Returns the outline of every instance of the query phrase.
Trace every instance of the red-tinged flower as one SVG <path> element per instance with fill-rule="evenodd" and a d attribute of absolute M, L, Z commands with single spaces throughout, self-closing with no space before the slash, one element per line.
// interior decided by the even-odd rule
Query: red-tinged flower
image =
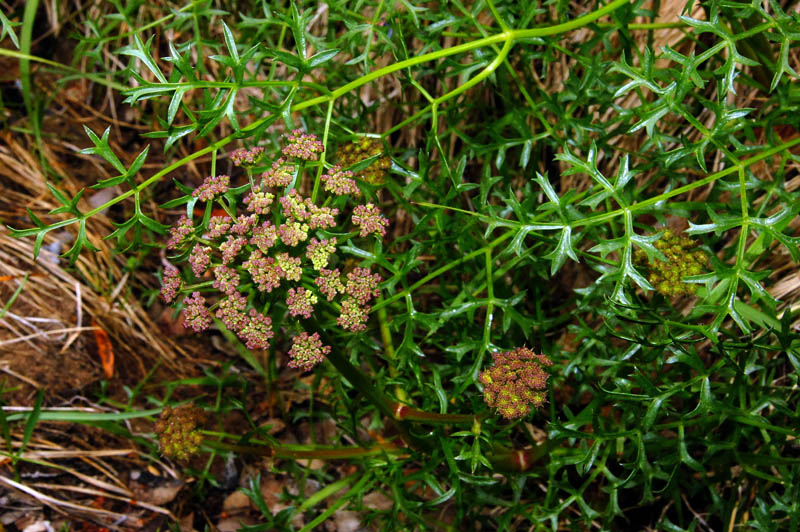
<path fill-rule="evenodd" d="M 226 327 L 232 331 L 240 331 L 249 323 L 248 316 L 245 311 L 247 304 L 246 298 L 237 291 L 232 294 L 227 296 L 220 301 L 216 313 L 216 317 L 221 320 Z"/>
<path fill-rule="evenodd" d="M 311 214 L 308 208 L 313 207 L 313 204 L 309 198 L 304 198 L 297 193 L 296 189 L 292 189 L 288 194 L 279 198 L 283 214 L 289 222 L 293 220 L 301 222 L 307 220 Z"/>
<path fill-rule="evenodd" d="M 294 178 L 295 166 L 287 163 L 283 157 L 273 163 L 272 167 L 261 175 L 262 180 L 261 185 L 263 187 L 281 187 L 290 185 Z"/>
<path fill-rule="evenodd" d="M 255 165 L 261 158 L 264 152 L 264 148 L 256 146 L 248 149 L 242 148 L 237 149 L 230 152 L 229 156 L 235 166 L 243 166 L 247 167 Z"/>
<path fill-rule="evenodd" d="M 246 215 L 243 214 L 237 217 L 236 223 L 231 226 L 230 231 L 235 234 L 240 235 L 244 235 L 251 231 L 255 225 L 258 218 L 256 214 Z"/>
<path fill-rule="evenodd" d="M 493 354 L 494 365 L 480 374 L 479 381 L 484 385 L 484 399 L 489 406 L 496 408 L 501 415 L 508 419 L 522 418 L 530 413 L 532 409 L 543 405 L 546 399 L 547 380 L 549 376 L 544 367 L 554 365 L 552 361 L 544 355 L 538 355 L 528 348 L 523 347 L 507 352 L 502 352 Z"/>
<path fill-rule="evenodd" d="M 170 230 L 170 238 L 167 243 L 167 249 L 175 249 L 181 246 L 185 242 L 187 237 L 193 233 L 193 221 L 183 214 L 176 223 Z"/>
<path fill-rule="evenodd" d="M 210 326 L 211 320 L 210 314 L 205 304 L 206 300 L 199 292 L 193 292 L 192 296 L 184 299 L 183 303 L 185 307 L 184 314 L 184 318 L 183 327 L 192 329 L 196 332 L 200 332 L 206 329 Z"/>
<path fill-rule="evenodd" d="M 196 243 L 191 252 L 188 260 L 191 265 L 194 275 L 199 278 L 204 274 L 210 263 L 211 248 L 207 246 L 202 246 Z"/>
<path fill-rule="evenodd" d="M 324 147 L 314 134 L 306 134 L 300 129 L 296 129 L 290 134 L 286 136 L 287 144 L 282 151 L 284 155 L 305 160 L 318 160 L 318 154 L 324 152 Z"/>
<path fill-rule="evenodd" d="M 319 207 L 313 204 L 309 206 L 310 215 L 308 219 L 308 226 L 312 229 L 327 229 L 336 225 L 335 217 L 339 214 L 339 209 L 328 207 Z"/>
<path fill-rule="evenodd" d="M 339 269 L 329 270 L 330 269 L 321 268 L 319 276 L 315 279 L 315 283 L 319 288 L 320 292 L 326 296 L 328 301 L 333 300 L 337 293 L 343 293 L 345 288 L 341 281 Z"/>
<path fill-rule="evenodd" d="M 243 237 L 239 237 L 229 236 L 225 242 L 220 245 L 220 250 L 222 253 L 222 263 L 227 265 L 234 261 L 234 260 L 239 254 L 247 243 L 247 239 Z"/>
<path fill-rule="evenodd" d="M 339 317 L 337 319 L 337 324 L 347 330 L 354 332 L 361 332 L 366 330 L 366 323 L 370 308 L 359 304 L 353 297 L 347 297 L 342 303 Z"/>
<path fill-rule="evenodd" d="M 342 170 L 341 165 L 335 165 L 326 173 L 322 174 L 321 179 L 323 181 L 325 190 L 339 196 L 344 195 L 351 194 L 356 197 L 361 195 L 361 192 L 353 178 L 353 172 L 349 170 Z"/>
<path fill-rule="evenodd" d="M 277 228 L 269 221 L 264 221 L 261 225 L 253 228 L 251 237 L 249 243 L 256 246 L 261 252 L 266 254 L 271 247 L 274 246 L 278 239 Z"/>
<path fill-rule="evenodd" d="M 173 265 L 169 263 L 166 263 L 162 275 L 162 287 L 160 294 L 167 304 L 168 303 L 172 302 L 177 296 L 182 284 L 182 280 L 180 276 L 180 271 Z"/>
<path fill-rule="evenodd" d="M 225 265 L 219 265 L 214 268 L 215 281 L 213 283 L 213 287 L 228 295 L 233 295 L 240 283 L 240 277 L 236 270 Z"/>
<path fill-rule="evenodd" d="M 271 193 L 260 191 L 262 192 L 252 192 L 245 196 L 243 201 L 247 206 L 247 211 L 260 215 L 267 215 L 269 212 L 269 208 L 273 202 L 275 196 Z"/>
<path fill-rule="evenodd" d="M 344 292 L 354 298 L 360 305 L 365 305 L 374 297 L 376 298 L 380 296 L 380 290 L 378 286 L 382 279 L 378 273 L 371 274 L 369 269 L 358 267 L 347 274 L 347 281 L 345 287 Z"/>
<path fill-rule="evenodd" d="M 208 228 L 208 232 L 202 237 L 206 239 L 211 240 L 220 238 L 228 232 L 231 226 L 232 222 L 231 218 L 227 216 L 212 216 L 209 221 Z"/>
<path fill-rule="evenodd" d="M 277 228 L 277 234 L 280 238 L 282 242 L 288 246 L 297 246 L 300 242 L 305 241 L 308 237 L 309 225 L 295 221 L 282 224 Z"/>
<path fill-rule="evenodd" d="M 273 257 L 265 257 L 260 250 L 254 250 L 249 257 L 242 265 L 244 269 L 248 272 L 259 291 L 268 293 L 279 286 L 281 278 L 284 277 L 284 272 L 276 262 Z"/>
<path fill-rule="evenodd" d="M 290 288 L 287 293 L 286 303 L 290 314 L 293 316 L 302 316 L 307 319 L 310 318 L 318 299 L 316 295 L 302 287 L 296 289 Z"/>
<path fill-rule="evenodd" d="M 268 349 L 270 344 L 269 341 L 274 335 L 271 318 L 260 313 L 254 309 L 250 309 L 246 324 L 237 334 L 245 343 L 247 349 Z"/>
<path fill-rule="evenodd" d="M 201 200 L 202 201 L 210 201 L 228 191 L 230 181 L 230 177 L 227 175 L 220 175 L 218 176 L 209 176 L 205 178 L 201 186 L 193 191 L 192 196 Z"/>
<path fill-rule="evenodd" d="M 277 266 L 281 269 L 283 278 L 294 281 L 300 281 L 302 270 L 300 266 L 301 260 L 299 257 L 292 257 L 287 253 L 284 252 L 277 255 L 275 258 Z"/>
<path fill-rule="evenodd" d="M 306 257 L 311 260 L 315 270 L 320 270 L 327 266 L 330 256 L 335 252 L 336 248 L 334 239 L 324 239 L 320 241 L 315 238 L 311 238 L 306 250 Z"/>
<path fill-rule="evenodd" d="M 299 368 L 309 372 L 315 366 L 324 360 L 326 355 L 331 351 L 331 346 L 323 346 L 318 333 L 310 334 L 303 332 L 294 337 L 292 346 L 288 353 L 290 358 L 288 365 L 291 368 Z"/>
<path fill-rule="evenodd" d="M 371 234 L 379 235 L 381 238 L 385 236 L 388 219 L 383 216 L 378 208 L 371 203 L 364 205 L 359 205 L 354 208 L 352 218 L 352 223 L 360 228 L 360 236 L 365 237 Z"/>

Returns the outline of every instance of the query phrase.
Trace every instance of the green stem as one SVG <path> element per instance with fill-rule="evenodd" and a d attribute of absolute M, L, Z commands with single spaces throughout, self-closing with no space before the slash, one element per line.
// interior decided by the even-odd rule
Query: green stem
<path fill-rule="evenodd" d="M 410 421 L 415 421 L 438 424 L 467 423 L 473 423 L 478 416 L 470 414 L 446 414 L 423 411 L 409 407 L 407 405 L 394 401 L 392 409 L 394 418 L 399 420 Z"/>
<path fill-rule="evenodd" d="M 212 449 L 234 452 L 241 455 L 258 456 L 264 456 L 282 459 L 319 459 L 326 460 L 358 458 L 387 454 L 398 454 L 407 451 L 390 443 L 382 444 L 377 444 L 371 447 L 320 447 L 308 449 L 294 449 L 286 446 L 250 445 L 242 445 L 223 442 L 206 438 L 203 444 Z"/>

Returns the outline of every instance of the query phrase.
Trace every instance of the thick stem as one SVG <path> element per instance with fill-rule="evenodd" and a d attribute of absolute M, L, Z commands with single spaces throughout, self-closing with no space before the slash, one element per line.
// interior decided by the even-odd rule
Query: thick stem
<path fill-rule="evenodd" d="M 398 454 L 405 451 L 391 443 L 377 444 L 371 447 L 342 447 L 338 448 L 324 447 L 309 449 L 294 449 L 282 446 L 269 446 L 241 445 L 206 439 L 203 443 L 208 447 L 214 449 L 234 452 L 241 455 L 262 456 L 286 459 L 319 459 L 326 460 L 356 458 L 385 454 Z"/>
<path fill-rule="evenodd" d="M 412 408 L 404 404 L 397 402 L 392 402 L 393 419 L 408 421 L 415 421 L 438 424 L 465 423 L 473 423 L 476 419 L 482 417 L 470 414 L 447 414 L 424 411 Z"/>

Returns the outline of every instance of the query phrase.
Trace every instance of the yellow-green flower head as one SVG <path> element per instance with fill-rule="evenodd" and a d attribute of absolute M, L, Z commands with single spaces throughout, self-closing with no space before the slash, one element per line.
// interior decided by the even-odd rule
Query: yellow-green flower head
<path fill-rule="evenodd" d="M 682 282 L 685 277 L 702 274 L 709 266 L 709 259 L 702 250 L 696 249 L 698 244 L 688 237 L 667 230 L 654 245 L 668 260 L 667 262 L 656 259 L 648 263 L 648 259 L 643 250 L 637 250 L 635 254 L 636 261 L 641 264 L 648 264 L 649 272 L 648 279 L 656 291 L 667 297 L 695 294 L 698 285 Z"/>
<path fill-rule="evenodd" d="M 508 419 L 522 418 L 530 413 L 532 409 L 543 405 L 546 399 L 546 384 L 549 376 L 544 367 L 553 365 L 552 361 L 544 355 L 538 355 L 528 348 L 520 347 L 512 351 L 493 354 L 494 365 L 480 374 L 479 380 L 484 386 L 484 399 L 489 406 L 495 407 L 502 416 Z"/>
<path fill-rule="evenodd" d="M 205 412 L 198 407 L 191 405 L 185 405 L 175 408 L 165 407 L 160 418 L 155 424 L 154 430 L 158 435 L 162 454 L 166 456 L 180 460 L 185 460 L 197 452 L 204 438 L 197 429 L 198 425 L 205 422 Z"/>
<path fill-rule="evenodd" d="M 376 139 L 365 137 L 344 146 L 339 149 L 338 157 L 340 166 L 346 168 L 354 166 L 365 160 L 378 155 L 381 155 L 368 166 L 359 172 L 356 177 L 373 185 L 384 184 L 387 172 L 391 167 L 391 160 L 387 155 L 383 155 L 383 145 Z"/>

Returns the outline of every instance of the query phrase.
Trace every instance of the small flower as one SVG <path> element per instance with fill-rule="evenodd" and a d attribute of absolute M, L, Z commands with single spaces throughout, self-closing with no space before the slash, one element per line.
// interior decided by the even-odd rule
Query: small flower
<path fill-rule="evenodd" d="M 282 271 L 282 277 L 288 280 L 299 281 L 302 273 L 302 270 L 300 266 L 301 260 L 299 257 L 292 257 L 286 252 L 276 255 L 276 262 L 278 266 Z"/>
<path fill-rule="evenodd" d="M 167 243 L 167 249 L 176 249 L 184 243 L 186 239 L 193 231 L 193 221 L 183 214 L 176 223 L 170 230 L 170 238 Z"/>
<path fill-rule="evenodd" d="M 264 148 L 256 146 L 248 149 L 240 148 L 230 152 L 229 157 L 235 166 L 243 166 L 248 167 L 256 164 L 264 153 Z"/>
<path fill-rule="evenodd" d="M 239 237 L 229 236 L 225 242 L 220 245 L 220 250 L 222 253 L 222 260 L 223 264 L 230 264 L 242 250 L 248 241 L 245 237 Z"/>
<path fill-rule="evenodd" d="M 269 208 L 273 201 L 275 196 L 273 194 L 265 192 L 250 192 L 243 200 L 246 205 L 247 203 L 247 210 L 260 215 L 265 215 L 269 213 Z"/>
<path fill-rule="evenodd" d="M 339 212 L 337 208 L 321 207 L 311 204 L 309 208 L 310 215 L 308 219 L 308 226 L 312 229 L 317 229 L 319 228 L 324 229 L 336 226 L 335 216 L 337 216 Z"/>
<path fill-rule="evenodd" d="M 291 134 L 286 136 L 287 144 L 282 151 L 284 155 L 306 160 L 318 160 L 318 154 L 324 152 L 324 147 L 314 134 L 306 134 L 300 129 L 296 129 Z"/>
<path fill-rule="evenodd" d="M 284 271 L 279 267 L 274 258 L 270 257 L 264 257 L 260 250 L 254 250 L 249 257 L 242 265 L 250 275 L 258 290 L 262 292 L 270 292 L 275 288 L 280 287 L 280 280 L 284 275 Z"/>
<path fill-rule="evenodd" d="M 225 265 L 219 265 L 213 269 L 215 280 L 213 283 L 213 287 L 228 295 L 233 295 L 240 283 L 240 277 L 236 270 Z"/>
<path fill-rule="evenodd" d="M 365 237 L 372 233 L 384 238 L 386 231 L 386 226 L 388 226 L 388 219 L 383 216 L 378 208 L 371 203 L 364 205 L 359 205 L 354 208 L 352 218 L 352 223 L 360 228 L 360 236 Z"/>
<path fill-rule="evenodd" d="M 211 318 L 208 309 L 205 305 L 206 299 L 196 291 L 191 296 L 184 299 L 182 304 L 185 306 L 183 327 L 192 329 L 196 332 L 200 332 L 208 328 L 211 322 Z"/>
<path fill-rule="evenodd" d="M 168 303 L 172 302 L 177 296 L 182 284 L 179 270 L 173 265 L 169 263 L 166 263 L 162 275 L 162 287 L 160 294 L 167 304 Z"/>
<path fill-rule="evenodd" d="M 318 333 L 309 336 L 307 332 L 303 332 L 294 337 L 292 346 L 288 353 L 291 360 L 287 363 L 290 368 L 300 368 L 309 371 L 316 365 L 324 360 L 326 355 L 331 351 L 331 346 L 323 346 Z"/>
<path fill-rule="evenodd" d="M 380 291 L 378 286 L 382 279 L 378 273 L 371 274 L 370 269 L 358 267 L 347 274 L 347 282 L 344 290 L 346 294 L 352 297 L 362 305 L 366 305 L 373 297 L 380 297 Z"/>
<path fill-rule="evenodd" d="M 364 137 L 340 148 L 338 155 L 339 163 L 345 168 L 354 166 L 367 159 L 378 156 L 370 165 L 360 171 L 356 177 L 373 185 L 381 184 L 385 181 L 387 172 L 391 167 L 391 158 L 383 153 L 383 147 L 381 143 L 378 139 Z"/>
<path fill-rule="evenodd" d="M 256 226 L 252 231 L 252 236 L 250 239 L 249 243 L 258 247 L 259 250 L 266 254 L 271 247 L 274 246 L 278 238 L 277 230 L 273 224 L 268 221 L 264 221 L 260 226 Z"/>
<path fill-rule="evenodd" d="M 198 451 L 203 440 L 202 434 L 197 430 L 197 426 L 205 423 L 206 417 L 204 411 L 198 407 L 190 405 L 186 405 L 175 408 L 165 407 L 162 411 L 161 416 L 154 426 L 154 431 L 158 436 L 162 455 L 180 460 L 185 460 Z"/>
<path fill-rule="evenodd" d="M 341 165 L 334 165 L 329 172 L 322 174 L 321 179 L 324 183 L 324 187 L 325 191 L 333 193 L 340 196 L 350 194 L 356 196 L 360 196 L 361 192 L 353 178 L 353 172 L 348 170 L 342 170 Z"/>
<path fill-rule="evenodd" d="M 369 307 L 361 306 L 353 297 L 348 297 L 342 302 L 339 316 L 336 323 L 346 330 L 354 332 L 360 332 L 366 330 L 366 323 L 369 311 Z"/>
<path fill-rule="evenodd" d="M 340 279 L 340 269 L 330 270 L 322 268 L 319 275 L 315 280 L 315 284 L 319 287 L 321 293 L 325 295 L 329 301 L 333 300 L 337 293 L 343 293 L 345 288 Z"/>
<path fill-rule="evenodd" d="M 216 317 L 220 319 L 227 328 L 232 331 L 239 331 L 245 327 L 248 323 L 248 316 L 245 312 L 247 305 L 247 300 L 242 294 L 235 292 L 220 300 L 216 313 Z"/>
<path fill-rule="evenodd" d="M 285 158 L 281 158 L 273 163 L 272 168 L 268 170 L 261 175 L 262 180 L 261 185 L 263 187 L 276 187 L 287 186 L 294 180 L 295 165 L 287 164 Z"/>
<path fill-rule="evenodd" d="M 494 365 L 480 374 L 479 380 L 484 386 L 484 399 L 489 406 L 496 408 L 501 415 L 508 419 L 522 418 L 530 413 L 532 408 L 540 407 L 546 401 L 546 385 L 549 374 L 542 368 L 553 365 L 552 361 L 544 355 L 537 355 L 530 349 L 523 347 L 507 352 L 493 353 Z"/>
<path fill-rule="evenodd" d="M 315 270 L 320 270 L 327 266 L 330 256 L 336 251 L 335 240 L 331 239 L 324 239 L 320 241 L 315 238 L 311 238 L 306 250 L 306 257 L 311 260 Z"/>
<path fill-rule="evenodd" d="M 313 311 L 314 305 L 319 301 L 316 295 L 302 287 L 296 289 L 290 288 L 287 295 L 286 302 L 290 314 L 295 317 L 300 315 L 307 319 L 310 318 Z"/>
<path fill-rule="evenodd" d="M 217 196 L 224 194 L 229 189 L 230 177 L 227 175 L 221 175 L 217 176 L 209 176 L 205 178 L 201 186 L 192 192 L 192 196 L 201 200 L 202 201 L 211 201 Z"/>
<path fill-rule="evenodd" d="M 279 202 L 281 203 L 283 215 L 289 220 L 302 221 L 300 222 L 307 220 L 311 214 L 309 210 L 313 205 L 309 198 L 304 198 L 298 194 L 296 190 L 292 189 L 287 195 L 280 197 Z"/>
<path fill-rule="evenodd" d="M 257 222 L 257 218 L 258 218 L 256 214 L 252 214 L 248 216 L 246 215 L 240 215 L 237 219 L 235 224 L 231 226 L 230 231 L 235 234 L 244 235 L 250 231 L 254 227 Z"/>
<path fill-rule="evenodd" d="M 709 259 L 701 249 L 696 249 L 698 244 L 690 238 L 667 230 L 654 245 L 669 261 L 665 262 L 656 258 L 650 263 L 646 254 L 643 250 L 637 250 L 634 255 L 635 260 L 639 263 L 648 265 L 649 272 L 648 280 L 658 292 L 667 297 L 695 294 L 698 285 L 684 282 L 685 277 L 702 274 L 709 265 Z"/>
<path fill-rule="evenodd" d="M 202 246 L 196 243 L 191 252 L 188 260 L 192 267 L 194 275 L 199 278 L 204 274 L 210 262 L 211 247 L 206 246 Z"/>
<path fill-rule="evenodd" d="M 213 216 L 209 219 L 208 232 L 202 237 L 206 239 L 211 240 L 220 238 L 226 234 L 230 228 L 232 221 L 230 217 L 226 216 Z"/>
<path fill-rule="evenodd" d="M 247 349 L 268 349 L 270 344 L 269 341 L 274 335 L 271 318 L 260 313 L 254 309 L 250 309 L 247 324 L 236 334 L 245 342 Z"/>
<path fill-rule="evenodd" d="M 299 244 L 299 242 L 304 241 L 308 238 L 309 225 L 298 222 L 293 222 L 286 224 L 281 224 L 277 230 L 277 234 L 280 238 L 282 242 L 288 246 L 295 246 Z"/>

